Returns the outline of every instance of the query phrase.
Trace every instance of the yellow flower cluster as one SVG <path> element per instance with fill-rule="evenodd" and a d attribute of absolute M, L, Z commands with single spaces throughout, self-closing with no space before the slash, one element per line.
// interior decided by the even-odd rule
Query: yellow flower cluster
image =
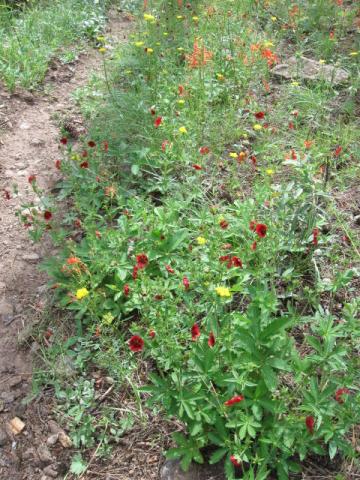
<path fill-rule="evenodd" d="M 88 292 L 87 288 L 81 288 L 76 291 L 76 297 L 79 301 L 80 300 L 85 297 L 89 295 L 89 290 Z"/>
<path fill-rule="evenodd" d="M 231 297 L 231 293 L 229 289 L 225 287 L 220 287 L 222 286 L 215 288 L 216 293 L 221 297 Z"/>

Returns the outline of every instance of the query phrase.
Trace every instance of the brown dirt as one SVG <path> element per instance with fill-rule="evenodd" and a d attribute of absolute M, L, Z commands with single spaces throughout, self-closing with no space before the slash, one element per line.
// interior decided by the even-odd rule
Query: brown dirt
<path fill-rule="evenodd" d="M 59 178 L 54 162 L 59 158 L 59 142 L 60 134 L 55 118 L 69 118 L 78 133 L 84 132 L 80 117 L 70 96 L 74 90 L 86 84 L 89 77 L 95 70 L 101 68 L 100 54 L 96 50 L 88 48 L 74 64 L 64 65 L 55 62 L 51 65 L 43 91 L 32 94 L 20 91 L 10 94 L 0 87 L 0 233 L 1 237 L 0 256 L 0 448 L 0 479 L 47 479 L 42 468 L 52 462 L 39 459 L 39 453 L 34 450 L 43 445 L 49 434 L 48 421 L 52 406 L 52 399 L 44 393 L 25 407 L 24 400 L 30 393 L 32 353 L 38 349 L 36 342 L 31 344 L 30 337 L 31 328 L 37 321 L 46 304 L 47 277 L 37 269 L 41 261 L 50 251 L 50 241 L 34 244 L 14 213 L 25 203 L 36 200 L 28 181 L 29 175 L 36 175 L 38 186 L 49 192 Z M 113 12 L 110 19 L 108 29 L 109 37 L 117 41 L 124 39 L 129 29 L 129 19 Z M 15 436 L 9 432 L 8 421 L 16 415 L 26 423 L 25 431 Z M 62 461 L 63 453 L 54 451 L 51 455 L 60 462 L 56 469 L 60 476 L 67 468 Z M 13 185 L 17 185 L 18 193 L 13 193 Z M 11 198 L 6 199 L 8 191 Z"/>

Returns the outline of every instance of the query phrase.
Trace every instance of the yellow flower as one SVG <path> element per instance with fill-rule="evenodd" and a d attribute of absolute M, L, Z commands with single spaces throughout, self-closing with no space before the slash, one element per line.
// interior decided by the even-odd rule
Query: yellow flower
<path fill-rule="evenodd" d="M 253 125 L 253 128 L 255 131 L 259 131 L 263 128 L 262 125 L 258 124 L 254 124 L 256 125 Z"/>
<path fill-rule="evenodd" d="M 225 287 L 220 287 L 222 286 L 215 288 L 216 293 L 221 297 L 231 297 L 231 294 L 229 289 Z"/>
<path fill-rule="evenodd" d="M 105 40 L 104 36 L 98 36 L 97 35 L 96 40 L 100 42 L 104 42 Z"/>
<path fill-rule="evenodd" d="M 271 16 L 271 20 L 274 22 L 277 21 L 277 17 L 275 16 Z"/>
<path fill-rule="evenodd" d="M 247 133 L 243 133 L 242 136 L 242 138 L 247 139 L 248 138 L 248 134 Z"/>
<path fill-rule="evenodd" d="M 89 291 L 85 288 L 81 288 L 76 291 L 76 297 L 79 301 L 80 300 L 85 297 L 89 295 Z"/>
<path fill-rule="evenodd" d="M 182 20 L 184 17 L 181 15 L 177 15 L 177 17 L 176 17 L 178 20 Z"/>
<path fill-rule="evenodd" d="M 360 53 L 357 51 L 352 51 L 354 52 L 350 52 L 350 56 L 356 56 Z"/>
<path fill-rule="evenodd" d="M 274 173 L 274 170 L 269 168 L 270 169 L 266 169 L 266 174 L 270 176 L 274 175 L 275 171 Z"/>
<path fill-rule="evenodd" d="M 192 18 L 194 22 L 198 22 L 199 21 L 199 17 L 195 16 L 192 17 Z"/>
<path fill-rule="evenodd" d="M 106 48 L 105 47 L 101 47 L 97 50 L 102 54 L 104 54 L 106 52 Z"/>
<path fill-rule="evenodd" d="M 207 240 L 203 237 L 200 236 L 196 238 L 198 245 L 205 245 L 207 242 Z"/>
<path fill-rule="evenodd" d="M 132 70 L 126 70 L 124 73 L 128 75 L 130 75 L 132 72 Z"/>
<path fill-rule="evenodd" d="M 230 152 L 229 155 L 230 157 L 236 159 L 238 156 L 239 155 L 235 152 Z"/>
<path fill-rule="evenodd" d="M 295 81 L 294 81 L 290 83 L 292 84 L 291 85 L 296 87 L 300 85 L 299 82 Z"/>
<path fill-rule="evenodd" d="M 146 53 L 148 54 L 152 54 L 154 50 L 151 48 L 146 48 Z"/>
<path fill-rule="evenodd" d="M 224 75 L 220 73 L 217 73 L 216 75 L 218 80 L 220 81 L 224 81 L 225 79 Z"/>
<path fill-rule="evenodd" d="M 319 62 L 321 64 L 325 64 L 325 60 L 324 59 L 320 59 Z"/>
<path fill-rule="evenodd" d="M 144 20 L 149 22 L 153 23 L 155 22 L 155 18 L 154 16 L 150 14 L 144 13 L 143 18 L 144 16 Z"/>
<path fill-rule="evenodd" d="M 270 41 L 265 41 L 264 43 L 264 47 L 267 48 L 274 46 L 274 44 Z"/>
<path fill-rule="evenodd" d="M 181 99 L 176 102 L 180 105 L 184 105 L 185 104 L 185 100 Z"/>
<path fill-rule="evenodd" d="M 168 32 L 163 32 L 163 36 L 168 36 L 169 35 Z"/>
<path fill-rule="evenodd" d="M 138 41 L 133 44 L 137 47 L 142 47 L 144 44 L 144 42 L 142 41 Z"/>
<path fill-rule="evenodd" d="M 181 52 L 182 51 L 184 51 L 184 48 L 182 47 L 178 47 L 177 50 Z"/>
<path fill-rule="evenodd" d="M 183 126 L 179 128 L 179 132 L 182 134 L 186 134 L 187 132 L 187 131 L 186 127 Z"/>

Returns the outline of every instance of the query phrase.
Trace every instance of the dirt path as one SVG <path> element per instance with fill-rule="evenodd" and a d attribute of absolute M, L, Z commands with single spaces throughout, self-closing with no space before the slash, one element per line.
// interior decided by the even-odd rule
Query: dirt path
<path fill-rule="evenodd" d="M 34 244 L 29 238 L 28 233 L 15 216 L 19 206 L 35 198 L 27 179 L 31 175 L 36 175 L 38 185 L 47 192 L 53 187 L 58 178 L 55 162 L 59 157 L 59 142 L 60 134 L 55 119 L 64 116 L 71 119 L 71 123 L 80 134 L 85 130 L 71 96 L 74 90 L 84 85 L 95 70 L 101 68 L 100 53 L 90 48 L 72 65 L 53 65 L 49 72 L 45 91 L 50 93 L 32 95 L 27 93 L 11 95 L 0 89 L 0 128 L 4 128 L 0 133 L 0 282 L 0 479 L 34 479 L 59 478 L 65 467 L 59 463 L 53 468 L 54 474 L 43 469 L 56 460 L 50 457 L 44 442 L 48 436 L 47 424 L 43 419 L 51 407 L 48 402 L 36 401 L 26 408 L 20 401 L 28 394 L 31 381 L 31 357 L 36 345 L 23 344 L 36 317 L 44 309 L 47 286 L 47 277 L 38 271 L 38 266 L 51 247 L 45 242 Z M 115 41 L 124 39 L 129 28 L 129 22 L 119 14 L 112 13 L 107 35 Z M 15 436 L 9 431 L 8 421 L 16 415 L 25 421 L 26 427 L 21 435 Z M 18 195 L 13 195 L 13 184 L 18 185 Z"/>

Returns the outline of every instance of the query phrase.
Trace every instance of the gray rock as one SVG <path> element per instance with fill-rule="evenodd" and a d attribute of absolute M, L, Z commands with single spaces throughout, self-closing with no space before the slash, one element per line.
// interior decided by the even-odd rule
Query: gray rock
<path fill-rule="evenodd" d="M 47 476 L 51 478 L 56 478 L 58 475 L 57 468 L 56 470 L 56 465 L 53 464 L 48 466 L 43 469 L 43 473 Z"/>
<path fill-rule="evenodd" d="M 54 460 L 53 455 L 52 457 L 51 453 L 48 448 L 45 444 L 41 444 L 37 449 L 37 453 L 41 462 L 45 464 L 49 464 L 53 462 Z"/>
<path fill-rule="evenodd" d="M 219 464 L 213 465 L 205 464 L 201 465 L 193 463 L 190 466 L 187 472 L 183 472 L 180 466 L 180 460 L 167 460 L 163 465 L 160 472 L 160 480 L 225 480 L 225 476 L 223 470 L 223 464 Z"/>
<path fill-rule="evenodd" d="M 58 438 L 59 434 L 57 433 L 53 433 L 55 434 L 50 435 L 47 440 L 47 445 L 50 446 L 54 446 L 58 440 Z"/>
<path fill-rule="evenodd" d="M 30 253 L 22 256 L 22 258 L 23 260 L 31 262 L 36 261 L 40 259 L 40 256 L 38 254 L 34 253 Z"/>
<path fill-rule="evenodd" d="M 283 63 L 276 65 L 271 71 L 272 74 L 286 79 L 292 79 L 299 78 L 311 80 L 323 80 L 335 84 L 343 83 L 349 79 L 349 73 L 343 69 L 334 67 L 335 66 L 323 64 L 315 60 L 304 57 L 297 58 L 293 55 Z"/>
<path fill-rule="evenodd" d="M 1 428 L 0 429 L 0 447 L 2 447 L 6 445 L 10 440 L 10 439 L 7 434 L 6 431 Z"/>

